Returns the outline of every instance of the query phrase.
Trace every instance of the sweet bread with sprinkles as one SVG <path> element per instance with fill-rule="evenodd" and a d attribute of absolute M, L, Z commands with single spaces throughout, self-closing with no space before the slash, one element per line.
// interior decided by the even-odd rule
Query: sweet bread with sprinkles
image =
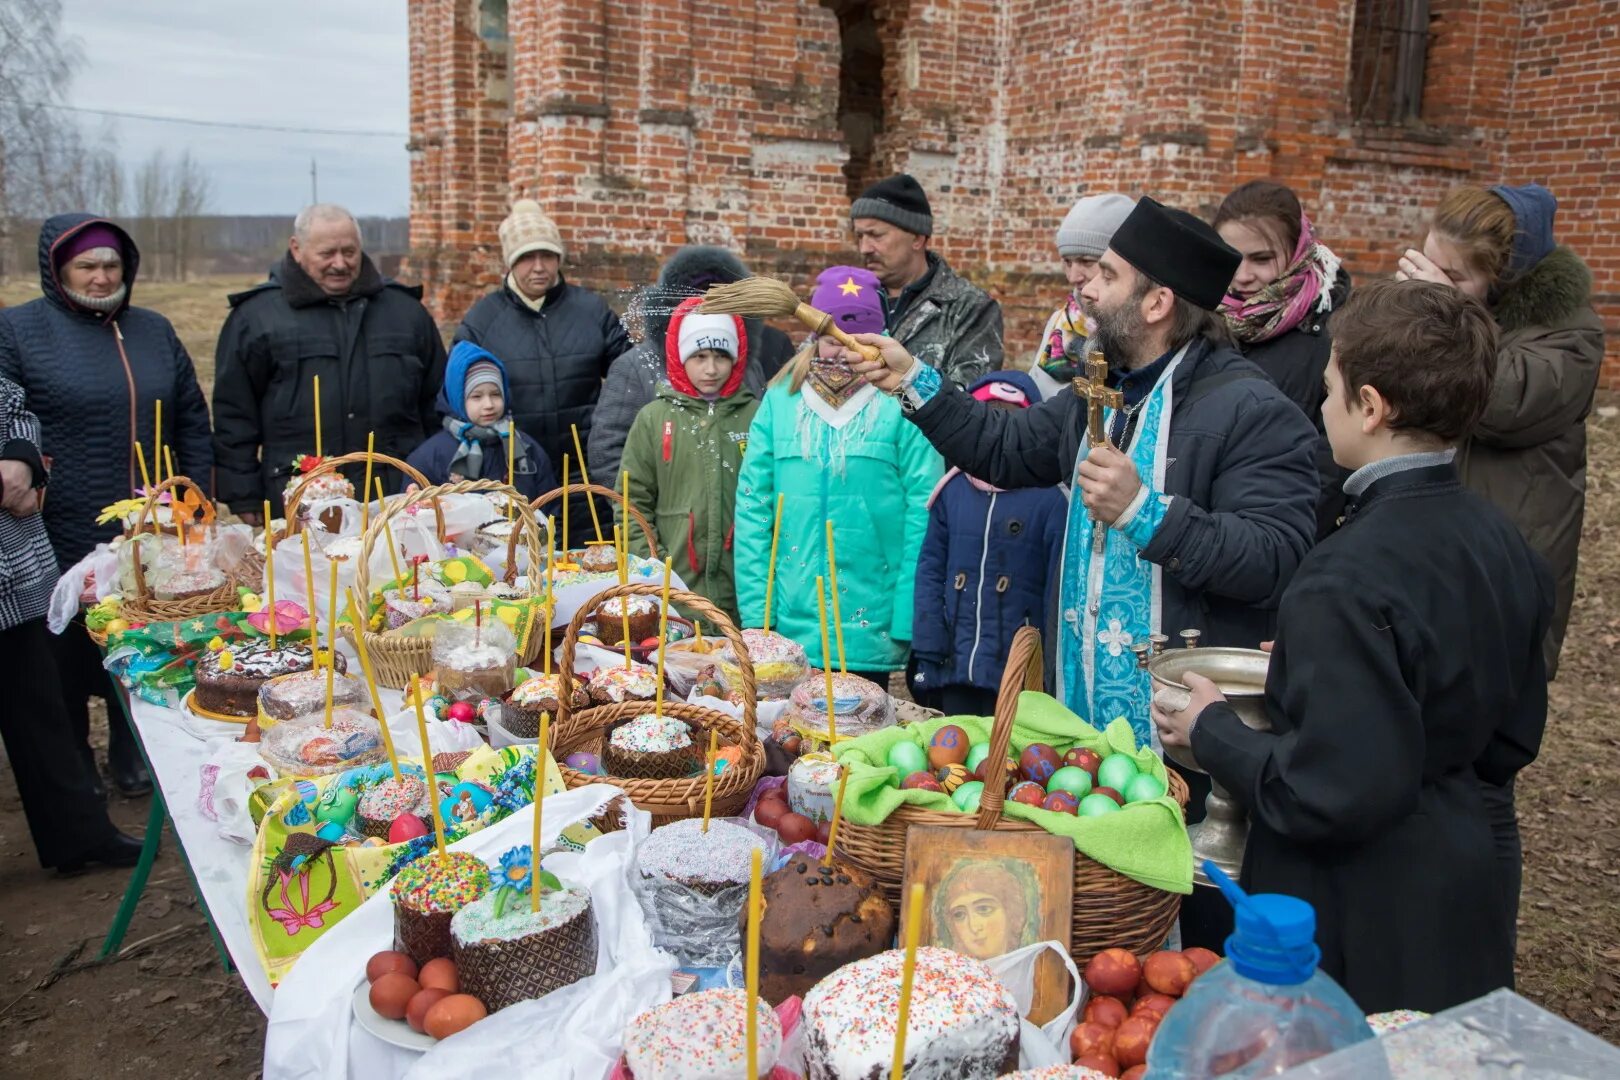
<path fill-rule="evenodd" d="M 735 1080 L 746 1075 L 746 1050 L 747 992 L 736 989 L 714 989 L 687 994 L 639 1014 L 626 1028 L 623 1039 L 625 1064 L 633 1080 Z M 782 1050 L 782 1032 L 779 1019 L 769 1004 L 762 999 L 755 1002 L 756 1016 L 757 1078 L 769 1076 Z"/>

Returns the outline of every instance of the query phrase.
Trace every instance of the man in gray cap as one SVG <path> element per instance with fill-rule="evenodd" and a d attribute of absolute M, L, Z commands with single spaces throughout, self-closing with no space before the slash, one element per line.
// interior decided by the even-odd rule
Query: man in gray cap
<path fill-rule="evenodd" d="M 885 287 L 887 334 L 905 345 L 910 354 L 941 373 L 952 383 L 964 388 L 989 370 L 999 369 L 1003 363 L 1002 313 L 998 303 L 982 290 L 955 274 L 943 258 L 928 249 L 934 223 L 927 195 L 913 177 L 901 173 L 868 187 L 851 206 L 852 226 L 862 263 Z"/>
<path fill-rule="evenodd" d="M 1052 314 L 1039 340 L 1029 370 L 1045 401 L 1082 373 L 1086 343 L 1092 331 L 1091 321 L 1084 309 L 1081 292 L 1098 271 L 1099 261 L 1115 232 L 1134 208 L 1135 201 L 1122 193 L 1107 193 L 1082 197 L 1070 209 L 1056 232 L 1056 246 L 1070 290 L 1063 304 Z"/>

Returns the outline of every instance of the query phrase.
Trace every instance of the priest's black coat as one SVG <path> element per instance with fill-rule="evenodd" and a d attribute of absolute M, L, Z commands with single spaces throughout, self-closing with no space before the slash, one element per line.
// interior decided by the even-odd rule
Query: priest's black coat
<path fill-rule="evenodd" d="M 1546 718 L 1547 687 L 1542 647 L 1554 600 L 1551 572 L 1502 514 L 1462 488 L 1451 464 L 1396 473 L 1376 481 L 1352 506 L 1344 527 L 1311 550 L 1284 596 L 1265 697 L 1273 732 L 1252 732 L 1222 703 L 1206 708 L 1193 727 L 1192 748 L 1201 765 L 1250 807 L 1252 824 L 1242 875 L 1247 889 L 1301 897 L 1316 906 L 1323 967 L 1369 1012 L 1406 1008 L 1439 1011 L 1513 983 L 1512 918 L 1481 792 L 1482 781 L 1502 785 L 1537 756 Z"/>

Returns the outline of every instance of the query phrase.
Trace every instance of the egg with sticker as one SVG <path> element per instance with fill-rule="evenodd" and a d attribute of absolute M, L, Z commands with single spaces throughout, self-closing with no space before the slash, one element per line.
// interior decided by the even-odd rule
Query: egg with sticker
<path fill-rule="evenodd" d="M 963 764 L 953 763 L 942 766 L 934 771 L 934 777 L 939 782 L 941 789 L 948 794 L 953 793 L 964 784 L 972 780 L 972 775 Z"/>

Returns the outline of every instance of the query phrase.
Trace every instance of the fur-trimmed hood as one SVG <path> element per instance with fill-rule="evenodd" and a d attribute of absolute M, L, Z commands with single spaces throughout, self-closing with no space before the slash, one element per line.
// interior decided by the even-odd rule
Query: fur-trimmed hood
<path fill-rule="evenodd" d="M 1507 286 L 1494 306 L 1494 315 L 1502 331 L 1513 331 L 1535 326 L 1554 327 L 1564 324 L 1580 311 L 1590 306 L 1593 275 L 1582 259 L 1566 246 L 1559 246 L 1538 262 L 1521 277 Z"/>

